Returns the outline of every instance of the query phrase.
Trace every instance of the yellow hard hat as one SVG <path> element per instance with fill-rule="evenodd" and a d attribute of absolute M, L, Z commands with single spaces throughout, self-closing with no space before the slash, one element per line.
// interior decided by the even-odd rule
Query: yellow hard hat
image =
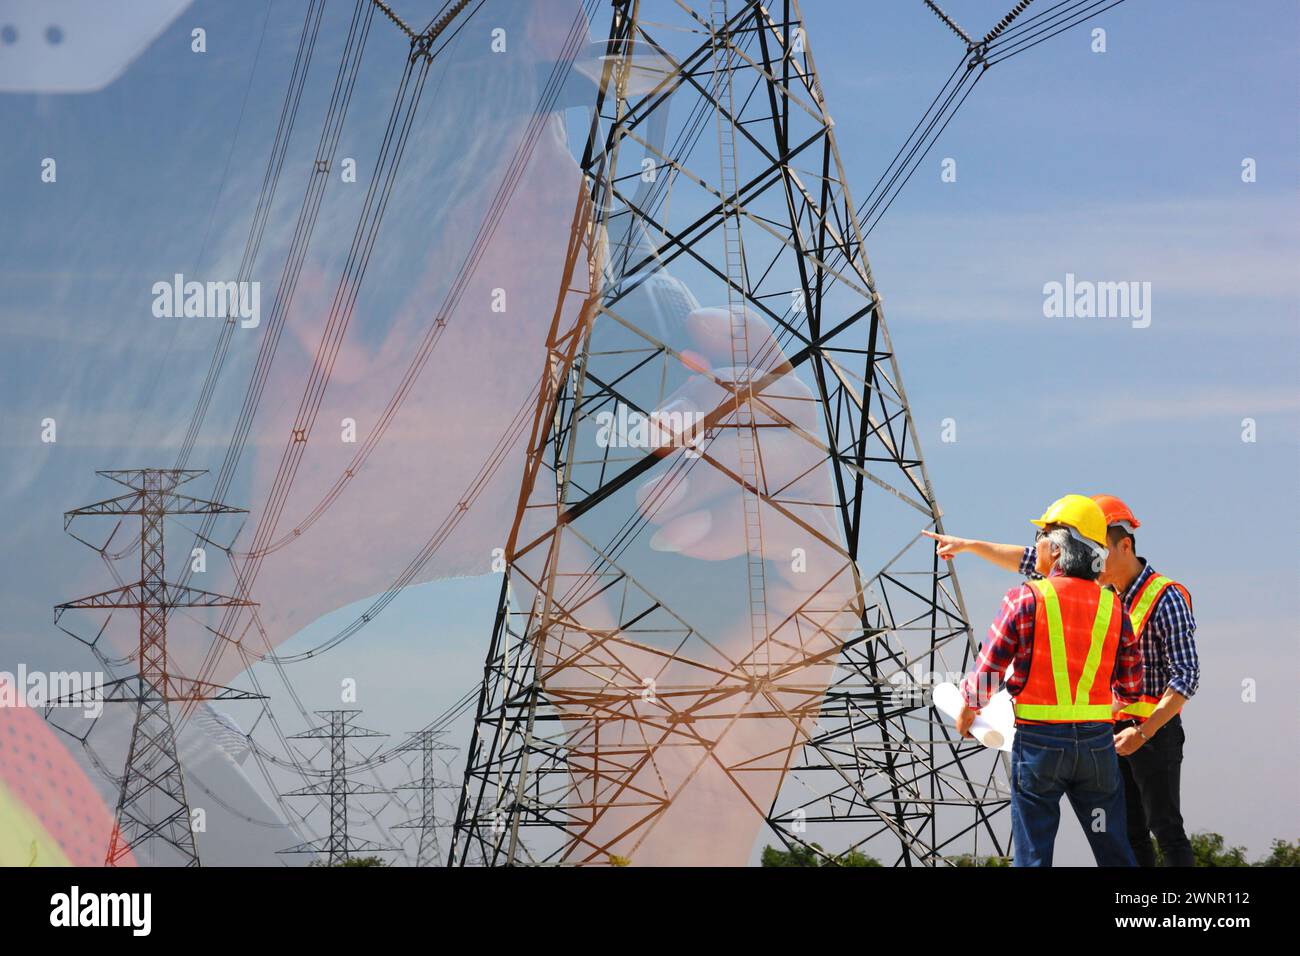
<path fill-rule="evenodd" d="M 1060 524 L 1074 528 L 1079 534 L 1104 548 L 1107 544 L 1107 524 L 1105 516 L 1100 506 L 1090 498 L 1077 494 L 1068 494 L 1058 499 L 1049 506 L 1040 519 L 1032 520 L 1033 524 L 1041 528 L 1049 524 Z"/>

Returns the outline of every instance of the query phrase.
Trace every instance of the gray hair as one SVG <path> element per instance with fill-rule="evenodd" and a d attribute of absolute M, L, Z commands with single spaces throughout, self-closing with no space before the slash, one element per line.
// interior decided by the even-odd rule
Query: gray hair
<path fill-rule="evenodd" d="M 1099 576 L 1103 562 L 1103 557 L 1098 551 L 1072 535 L 1068 529 L 1059 527 L 1051 530 L 1047 535 L 1048 539 L 1058 552 L 1055 564 L 1062 575 L 1095 581 Z"/>

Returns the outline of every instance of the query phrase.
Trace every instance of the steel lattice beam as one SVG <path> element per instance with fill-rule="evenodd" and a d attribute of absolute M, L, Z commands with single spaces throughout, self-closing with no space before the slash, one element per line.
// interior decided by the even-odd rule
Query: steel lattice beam
<path fill-rule="evenodd" d="M 820 844 L 828 854 L 859 848 L 901 865 L 935 865 L 961 854 L 1007 851 L 1005 763 L 953 734 L 932 709 L 918 673 L 964 671 L 976 649 L 956 578 L 919 533 L 941 523 L 797 3 L 676 4 L 674 20 L 641 18 L 639 0 L 615 0 L 568 257 L 550 329 L 545 367 L 453 835 L 452 864 L 677 862 L 690 856 L 706 823 L 730 832 L 748 855 L 738 814 L 763 823 L 787 846 Z M 718 489 L 709 520 L 723 522 L 718 553 L 662 559 L 642 532 L 654 522 L 663 530 L 700 486 Z M 615 410 L 649 416 L 689 398 L 698 414 L 696 441 L 612 448 L 599 423 Z M 732 360 L 700 361 L 710 330 L 692 288 L 727 306 Z"/>

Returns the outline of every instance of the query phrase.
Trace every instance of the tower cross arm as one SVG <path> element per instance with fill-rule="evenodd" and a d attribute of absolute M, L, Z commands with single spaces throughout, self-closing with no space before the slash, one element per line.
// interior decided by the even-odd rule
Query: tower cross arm
<path fill-rule="evenodd" d="M 146 492 L 136 491 L 97 502 L 65 512 L 65 527 L 74 517 L 104 515 L 116 516 L 163 512 L 169 515 L 246 514 L 247 510 L 174 492 L 165 492 L 160 496 L 161 502 L 157 504 L 146 502 Z"/>
<path fill-rule="evenodd" d="M 65 529 L 73 518 L 80 516 L 138 514 L 141 510 L 140 504 L 143 498 L 143 493 L 138 491 L 97 502 L 65 512 Z"/>
<path fill-rule="evenodd" d="M 49 700 L 47 707 L 81 707 L 99 702 L 110 703 L 136 703 L 163 700 L 173 703 L 194 700 L 265 700 L 265 695 L 213 683 L 170 674 L 163 674 L 147 679 L 141 675 L 136 674 L 67 693 Z"/>
<path fill-rule="evenodd" d="M 175 607 L 201 607 L 254 606 L 255 602 L 235 597 L 171 583 L 164 583 L 158 592 L 151 589 L 147 601 L 142 584 L 137 582 L 87 596 L 55 606 L 55 611 L 60 612 L 69 609 L 84 608 Z"/>
<path fill-rule="evenodd" d="M 166 514 L 246 514 L 248 510 L 173 492 L 164 496 Z"/>

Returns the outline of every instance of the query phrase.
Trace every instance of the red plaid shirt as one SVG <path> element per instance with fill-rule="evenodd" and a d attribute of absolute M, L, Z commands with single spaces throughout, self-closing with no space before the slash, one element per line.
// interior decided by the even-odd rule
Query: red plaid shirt
<path fill-rule="evenodd" d="M 1012 697 L 1018 696 L 1028 676 L 1033 646 L 1036 603 L 1036 591 L 1027 583 L 1022 583 L 1007 592 L 979 655 L 974 669 L 963 681 L 961 687 L 964 701 L 977 711 L 1004 685 Z M 1127 614 L 1121 614 L 1121 636 L 1113 673 L 1112 690 L 1115 697 L 1127 703 L 1138 701 L 1142 686 L 1143 668 L 1139 641 L 1133 631 Z M 1014 661 L 1014 670 L 1004 678 L 1004 673 Z"/>

